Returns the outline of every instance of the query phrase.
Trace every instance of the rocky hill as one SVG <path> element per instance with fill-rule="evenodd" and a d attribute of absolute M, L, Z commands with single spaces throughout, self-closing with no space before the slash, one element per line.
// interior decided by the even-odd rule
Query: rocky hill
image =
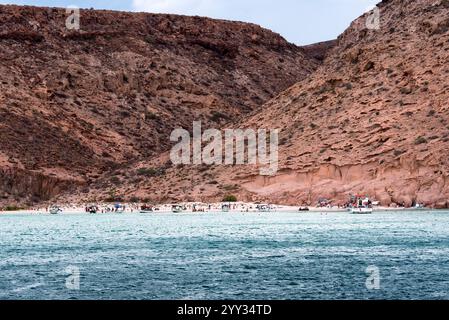
<path fill-rule="evenodd" d="M 345 202 L 350 194 L 365 194 L 378 199 L 384 205 L 424 203 L 438 208 L 448 207 L 449 193 L 449 162 L 446 152 L 449 147 L 449 64 L 449 0 L 420 0 L 416 1 L 384 0 L 379 5 L 381 16 L 380 30 L 373 30 L 366 27 L 367 14 L 354 21 L 348 30 L 341 35 L 322 66 L 308 78 L 299 82 L 269 102 L 260 110 L 234 126 L 239 127 L 282 129 L 280 143 L 280 170 L 275 177 L 261 177 L 256 167 L 241 166 L 225 167 L 211 167 L 205 166 L 168 169 L 159 178 L 154 176 L 130 183 L 122 193 L 141 196 L 149 195 L 157 199 L 201 200 L 222 198 L 225 194 L 234 194 L 243 200 L 257 200 L 291 204 L 315 204 L 319 198 L 332 199 L 335 204 Z M 162 157 L 158 164 L 144 164 L 156 166 L 167 160 Z"/>
<path fill-rule="evenodd" d="M 214 20 L 208 18 L 85 10 L 81 10 L 81 31 L 68 30 L 65 25 L 68 15 L 64 9 L 9 6 L 0 6 L 0 202 L 4 204 L 15 202 L 34 203 L 51 198 L 65 190 L 71 190 L 79 186 L 81 190 L 88 191 L 91 184 L 104 176 L 112 176 L 114 171 L 157 156 L 170 148 L 169 134 L 175 127 L 191 128 L 193 120 L 201 120 L 204 126 L 219 127 L 257 109 L 266 102 L 295 83 L 307 77 L 320 63 L 306 54 L 303 49 L 289 43 L 277 34 L 252 24 Z"/>
<path fill-rule="evenodd" d="M 308 79 L 297 84 L 266 105 L 262 112 L 248 120 L 248 126 L 263 124 L 269 127 L 283 128 L 281 155 L 282 171 L 278 176 L 268 180 L 257 178 L 243 185 L 249 190 L 287 201 L 313 202 L 322 197 L 344 202 L 351 193 L 366 194 L 376 198 L 384 205 L 425 203 L 430 206 L 447 207 L 449 198 L 449 161 L 445 153 L 449 146 L 448 68 L 449 52 L 449 2 L 429 0 L 412 1 L 391 0 L 380 3 L 381 28 L 377 30 L 366 29 L 366 15 L 355 21 L 352 25 L 338 40 L 338 45 L 331 53 L 323 66 Z"/>
<path fill-rule="evenodd" d="M 337 42 L 336 40 L 329 40 L 331 41 L 320 42 L 315 44 L 307 45 L 302 47 L 306 55 L 310 57 L 319 61 L 324 61 L 330 51 L 336 46 Z"/>

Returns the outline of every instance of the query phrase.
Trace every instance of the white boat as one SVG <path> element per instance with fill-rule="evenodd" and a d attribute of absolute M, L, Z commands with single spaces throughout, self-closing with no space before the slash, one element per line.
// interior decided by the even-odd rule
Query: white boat
<path fill-rule="evenodd" d="M 274 207 L 272 205 L 260 204 L 261 205 L 257 205 L 257 207 L 256 207 L 259 212 L 270 212 L 274 211 Z"/>
<path fill-rule="evenodd" d="M 126 208 L 125 207 L 124 205 L 118 203 L 114 205 L 115 213 L 124 213 Z"/>
<path fill-rule="evenodd" d="M 416 211 L 420 211 L 422 210 L 423 211 L 428 209 L 424 206 L 426 205 L 420 204 L 416 204 L 415 206 L 411 208 L 411 210 Z"/>
<path fill-rule="evenodd" d="M 355 200 L 349 210 L 353 214 L 372 214 L 373 210 L 372 201 L 367 197 L 364 198 L 359 196 L 357 196 L 353 199 Z"/>
<path fill-rule="evenodd" d="M 182 213 L 184 211 L 184 207 L 183 207 L 179 205 L 173 205 L 172 208 L 172 212 L 175 213 Z"/>
<path fill-rule="evenodd" d="M 54 215 L 58 214 L 62 212 L 62 209 L 56 206 L 52 206 L 49 210 L 50 213 Z"/>
<path fill-rule="evenodd" d="M 355 208 L 351 208 L 350 211 L 353 214 L 372 214 L 373 212 L 373 208 L 365 207 L 353 207 Z"/>
<path fill-rule="evenodd" d="M 96 214 L 99 210 L 97 206 L 91 206 L 87 208 L 87 212 L 91 214 Z"/>
<path fill-rule="evenodd" d="M 222 211 L 226 213 L 230 211 L 230 206 L 229 204 L 225 204 L 223 205 L 222 206 Z"/>

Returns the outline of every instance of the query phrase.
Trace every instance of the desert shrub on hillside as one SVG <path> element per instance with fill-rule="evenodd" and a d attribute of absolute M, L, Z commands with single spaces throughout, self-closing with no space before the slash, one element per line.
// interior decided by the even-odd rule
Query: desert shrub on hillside
<path fill-rule="evenodd" d="M 3 211 L 16 211 L 24 209 L 22 208 L 21 208 L 15 205 L 10 205 L 5 207 L 4 206 Z"/>
<path fill-rule="evenodd" d="M 237 202 L 237 197 L 233 195 L 229 195 L 223 198 L 223 202 Z"/>
<path fill-rule="evenodd" d="M 425 137 L 421 136 L 417 138 L 416 137 L 415 144 L 418 145 L 427 143 L 427 139 Z"/>
<path fill-rule="evenodd" d="M 137 170 L 137 175 L 142 176 L 150 177 L 154 177 L 159 176 L 164 174 L 164 169 L 160 168 L 157 169 L 153 168 L 141 168 Z"/>

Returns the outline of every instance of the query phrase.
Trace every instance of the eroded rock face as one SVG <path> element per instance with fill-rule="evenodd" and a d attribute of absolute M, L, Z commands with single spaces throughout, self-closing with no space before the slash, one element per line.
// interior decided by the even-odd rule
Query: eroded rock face
<path fill-rule="evenodd" d="M 2 168 L 43 175 L 65 184 L 68 179 L 88 186 L 102 176 L 111 176 L 114 171 L 138 161 L 150 159 L 169 149 L 171 131 L 178 127 L 191 128 L 193 120 L 202 121 L 204 127 L 219 127 L 259 108 L 262 104 L 315 70 L 318 64 L 298 47 L 287 42 L 279 35 L 251 24 L 214 20 L 206 18 L 87 10 L 81 10 L 81 31 L 67 30 L 65 26 L 67 15 L 64 9 L 9 6 L 0 6 L 0 151 Z M 48 189 L 38 193 L 44 195 L 56 195 L 61 190 L 49 183 Z M 1 191 L 7 195 L 1 201 L 8 204 L 16 196 L 5 186 Z M 23 200 L 38 199 L 25 187 L 20 193 Z M 18 175 L 12 180 L 14 184 L 26 186 Z"/>
<path fill-rule="evenodd" d="M 348 30 L 340 36 L 335 47 L 329 52 L 323 65 L 307 79 L 299 82 L 265 105 L 262 110 L 234 125 L 240 127 L 281 129 L 280 148 L 280 170 L 274 178 L 260 177 L 256 167 L 190 167 L 180 170 L 168 170 L 164 176 L 150 179 L 158 188 L 153 190 L 146 181 L 139 183 L 135 192 L 156 195 L 158 199 L 219 199 L 229 193 L 238 195 L 242 200 L 259 200 L 292 204 L 316 204 L 317 199 L 323 197 L 334 199 L 335 203 L 344 203 L 350 194 L 360 193 L 376 197 L 384 205 L 423 203 L 430 206 L 446 207 L 449 196 L 448 176 L 449 118 L 448 94 L 449 80 L 449 6 L 446 0 L 430 0 L 410 1 L 392 0 L 379 3 L 381 16 L 380 31 L 366 28 L 367 14 L 354 21 Z"/>
<path fill-rule="evenodd" d="M 74 179 L 66 179 L 54 175 L 22 170 L 15 168 L 2 168 L 0 171 L 0 189 L 2 192 L 0 195 L 0 200 L 11 203 L 24 203 L 22 199 L 28 199 L 28 201 L 35 202 L 47 201 L 53 199 L 62 193 L 71 190 L 75 190 L 82 185 L 82 181 L 77 181 Z"/>

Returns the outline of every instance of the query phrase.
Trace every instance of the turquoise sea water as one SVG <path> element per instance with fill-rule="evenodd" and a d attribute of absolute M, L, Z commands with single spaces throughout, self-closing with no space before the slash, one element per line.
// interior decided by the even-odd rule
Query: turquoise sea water
<path fill-rule="evenodd" d="M 429 212 L 376 213 L 372 215 L 352 215 L 344 213 L 273 213 L 267 214 L 141 215 L 8 215 L 0 216 L 0 299 L 449 299 L 449 212 Z M 365 270 L 370 266 L 378 267 L 380 275 L 380 290 L 368 290 L 365 283 L 369 275 Z M 79 290 L 68 289 L 65 283 L 70 271 L 67 267 L 79 268 L 80 275 Z"/>

